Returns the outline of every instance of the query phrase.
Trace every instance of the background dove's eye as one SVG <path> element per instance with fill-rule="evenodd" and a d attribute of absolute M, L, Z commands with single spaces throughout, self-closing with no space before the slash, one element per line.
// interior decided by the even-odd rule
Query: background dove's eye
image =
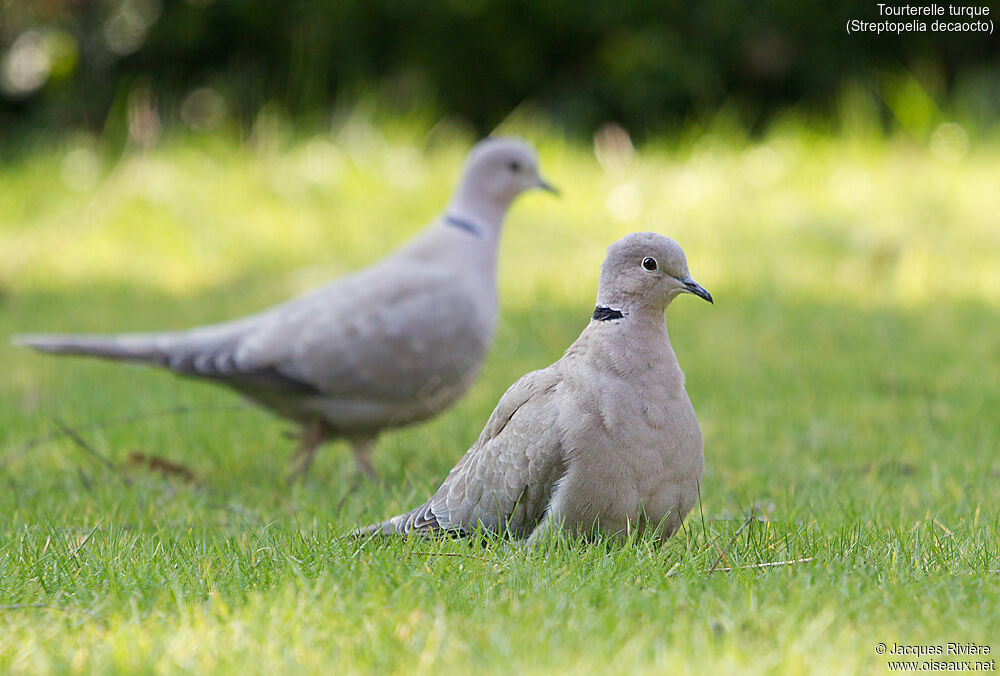
<path fill-rule="evenodd" d="M 642 266 L 645 270 L 650 271 L 654 271 L 658 268 L 657 261 L 653 258 L 647 257 L 642 260 Z"/>
<path fill-rule="evenodd" d="M 521 167 L 519 162 L 515 161 L 513 161 L 508 164 L 508 168 L 513 172 L 519 172 Z"/>

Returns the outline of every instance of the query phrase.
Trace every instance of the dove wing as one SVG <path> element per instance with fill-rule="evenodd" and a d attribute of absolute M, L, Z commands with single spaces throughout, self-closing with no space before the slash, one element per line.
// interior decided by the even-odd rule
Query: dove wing
<path fill-rule="evenodd" d="M 554 366 L 525 375 L 504 394 L 478 440 L 453 469 L 435 495 L 421 507 L 362 532 L 405 533 L 413 531 L 449 532 L 460 535 L 470 533 L 478 527 L 495 532 L 508 531 L 516 537 L 525 537 L 543 517 L 556 484 L 565 471 L 566 463 L 557 422 L 558 413 L 556 404 L 561 380 L 558 368 Z"/>
<path fill-rule="evenodd" d="M 457 276 L 440 269 L 415 266 L 393 270 L 388 274 L 359 276 L 343 280 L 269 313 L 238 339 L 235 345 L 217 354 L 214 363 L 243 377 L 267 373 L 312 389 L 327 398 L 402 403 L 443 381 L 466 378 L 471 364 L 478 364 L 487 347 L 489 335 L 479 327 L 474 300 L 464 291 Z"/>

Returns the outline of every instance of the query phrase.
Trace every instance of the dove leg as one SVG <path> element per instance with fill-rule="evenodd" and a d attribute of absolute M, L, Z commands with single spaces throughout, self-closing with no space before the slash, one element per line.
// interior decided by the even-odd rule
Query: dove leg
<path fill-rule="evenodd" d="M 370 457 L 375 445 L 376 437 L 361 437 L 350 439 L 350 443 L 354 452 L 354 457 L 359 470 L 363 472 L 370 480 L 374 481 L 377 477 L 371 462 Z"/>
<path fill-rule="evenodd" d="M 300 443 L 292 458 L 293 467 L 289 475 L 290 482 L 301 478 L 306 474 L 314 459 L 318 448 L 326 438 L 328 429 L 322 421 L 317 419 L 306 424 L 303 428 Z"/>

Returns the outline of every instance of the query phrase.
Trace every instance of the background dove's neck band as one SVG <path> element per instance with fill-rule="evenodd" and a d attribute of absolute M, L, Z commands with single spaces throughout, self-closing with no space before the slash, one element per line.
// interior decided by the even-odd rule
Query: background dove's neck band
<path fill-rule="evenodd" d="M 481 228 L 468 220 L 460 218 L 450 214 L 446 214 L 444 218 L 444 222 L 449 225 L 460 229 L 470 233 L 477 237 L 481 238 L 484 236 Z"/>
<path fill-rule="evenodd" d="M 445 210 L 447 215 L 477 224 L 484 235 L 489 234 L 497 235 L 508 211 L 514 196 L 505 195 L 498 197 L 487 195 L 477 185 L 464 180 L 457 188 Z"/>

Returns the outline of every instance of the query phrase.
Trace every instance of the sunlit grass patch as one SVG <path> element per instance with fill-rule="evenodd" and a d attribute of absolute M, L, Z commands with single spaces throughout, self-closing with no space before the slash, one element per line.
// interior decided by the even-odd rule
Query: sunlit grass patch
<path fill-rule="evenodd" d="M 501 254 L 502 320 L 483 377 L 455 409 L 428 424 L 385 434 L 374 457 L 383 482 L 360 481 L 343 446 L 324 448 L 307 482 L 289 487 L 284 480 L 288 426 L 215 387 L 140 368 L 35 356 L 0 342 L 0 626 L 0 669 L 15 671 L 440 671 L 444 669 L 539 672 L 880 671 L 875 642 L 990 641 L 998 618 L 998 356 L 999 147 L 973 136 L 961 158 L 919 140 L 861 135 L 828 136 L 789 126 L 755 141 L 717 131 L 635 147 L 610 130 L 593 147 L 520 121 L 509 130 L 530 136 L 540 148 L 543 171 L 564 196 L 526 195 L 509 214 Z M 182 327 L 242 315 L 380 257 L 440 212 L 470 141 L 461 135 L 355 119 L 309 138 L 261 128 L 246 145 L 220 137 L 168 137 L 157 147 L 112 161 L 93 142 L 73 138 L 0 167 L 0 337 L 32 330 L 116 331 Z M 677 238 L 687 252 L 692 273 L 717 298 L 715 307 L 679 298 L 666 319 L 705 437 L 707 463 L 700 507 L 662 549 L 643 539 L 626 545 L 569 543 L 533 554 L 511 543 L 397 542 L 367 547 L 340 540 L 352 528 L 408 508 L 425 499 L 477 435 L 501 393 L 520 375 L 556 360 L 590 318 L 603 251 L 618 235 L 649 228 Z"/>

